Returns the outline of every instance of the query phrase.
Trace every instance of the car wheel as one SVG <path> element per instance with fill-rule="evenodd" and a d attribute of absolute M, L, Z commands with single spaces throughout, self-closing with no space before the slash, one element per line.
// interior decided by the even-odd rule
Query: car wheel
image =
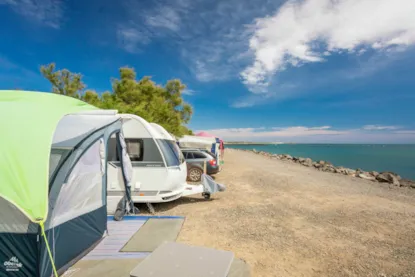
<path fill-rule="evenodd" d="M 189 180 L 193 182 L 197 182 L 201 181 L 201 177 L 203 173 L 203 171 L 201 169 L 197 168 L 191 168 L 189 171 Z"/>

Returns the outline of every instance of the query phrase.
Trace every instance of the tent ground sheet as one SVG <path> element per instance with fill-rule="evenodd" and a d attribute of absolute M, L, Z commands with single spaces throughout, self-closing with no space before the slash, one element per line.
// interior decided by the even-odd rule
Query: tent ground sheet
<path fill-rule="evenodd" d="M 95 248 L 82 258 L 82 260 L 120 259 L 129 259 L 144 258 L 157 247 L 165 241 L 176 240 L 178 234 L 180 230 L 179 228 L 173 228 L 169 231 L 164 228 L 171 228 L 173 224 L 167 224 L 173 222 L 175 226 L 182 225 L 185 217 L 159 216 L 127 216 L 121 221 L 116 221 L 109 215 L 107 224 L 108 228 L 108 234 Z M 140 232 L 141 228 L 145 228 L 143 232 Z M 161 227 L 161 231 L 156 229 Z M 160 220 L 161 224 L 156 223 Z M 167 219 L 168 223 L 164 223 Z M 146 244 L 141 245 L 142 242 Z"/>
<path fill-rule="evenodd" d="M 168 234 L 170 239 L 160 239 L 162 231 L 154 231 L 159 234 L 155 240 L 150 243 L 146 243 L 146 250 L 157 248 L 158 243 L 160 245 L 165 241 L 171 241 L 176 239 L 179 231 L 183 223 L 185 217 L 157 216 L 127 216 L 121 221 L 114 221 L 113 216 L 108 216 L 108 234 L 98 245 L 79 261 L 65 272 L 61 277 L 91 277 L 96 276 L 119 277 L 129 277 L 132 270 L 153 251 L 137 251 L 138 248 L 131 247 L 148 235 L 152 228 L 162 225 L 169 228 L 173 227 L 174 234 Z M 229 272 L 228 277 L 250 277 L 250 272 L 249 266 L 242 260 L 234 258 Z M 139 237 L 138 233 L 149 221 L 150 223 L 142 233 L 143 235 Z M 158 219 L 162 223 L 155 223 Z M 127 253 L 126 249 L 133 249 Z M 166 220 L 173 220 L 166 223 Z"/>

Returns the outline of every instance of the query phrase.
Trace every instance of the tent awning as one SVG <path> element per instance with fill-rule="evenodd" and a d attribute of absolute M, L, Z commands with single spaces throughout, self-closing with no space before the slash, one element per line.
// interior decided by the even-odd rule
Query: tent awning
<path fill-rule="evenodd" d="M 20 210 L 33 222 L 43 222 L 47 219 L 48 207 L 49 165 L 50 150 L 55 131 L 60 120 L 66 115 L 88 110 L 98 110 L 97 108 L 79 100 L 66 96 L 48 93 L 25 91 L 6 91 L 0 91 L 0 127 L 2 132 L 0 148 L 0 196 L 13 204 Z"/>

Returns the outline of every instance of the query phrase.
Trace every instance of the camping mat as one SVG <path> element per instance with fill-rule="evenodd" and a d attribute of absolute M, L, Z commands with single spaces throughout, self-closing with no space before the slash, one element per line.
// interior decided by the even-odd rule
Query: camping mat
<path fill-rule="evenodd" d="M 94 277 L 98 276 L 113 277 L 130 277 L 130 272 L 144 259 L 130 259 L 114 260 L 105 259 L 101 260 L 84 260 L 80 261 L 73 266 L 60 277 Z M 234 258 L 229 273 L 226 277 L 250 277 L 250 272 L 249 267 L 246 263 L 239 259 Z"/>
<path fill-rule="evenodd" d="M 234 254 L 230 251 L 218 250 L 211 248 L 197 246 L 193 246 L 181 243 L 171 242 L 166 242 L 161 245 L 145 259 L 138 264 L 131 272 L 131 277 L 163 277 L 167 276 L 174 277 L 181 277 L 186 276 L 193 277 L 227 277 L 234 257 Z"/>
<path fill-rule="evenodd" d="M 91 260 L 82 260 L 77 263 L 65 272 L 61 277 L 99 277 L 103 276 L 108 277 L 129 277 L 131 271 L 142 259 L 135 258 L 136 259 L 113 259 Z"/>
<path fill-rule="evenodd" d="M 119 221 L 109 220 L 107 221 L 108 235 L 90 252 L 82 259 L 87 260 L 97 260 L 104 259 L 137 258 L 141 258 L 145 257 L 144 253 L 120 253 L 119 251 L 138 230 L 143 226 L 147 219 L 140 219 L 142 218 L 134 220 L 127 220 Z"/>
<path fill-rule="evenodd" d="M 159 246 L 164 242 L 172 242 L 176 240 L 184 222 L 184 218 L 149 218 L 146 222 L 131 238 L 120 251 L 123 252 L 152 252 Z"/>
<path fill-rule="evenodd" d="M 250 277 L 250 268 L 248 264 L 244 261 L 240 259 L 236 258 L 234 258 L 231 267 L 227 276 L 228 277 Z"/>

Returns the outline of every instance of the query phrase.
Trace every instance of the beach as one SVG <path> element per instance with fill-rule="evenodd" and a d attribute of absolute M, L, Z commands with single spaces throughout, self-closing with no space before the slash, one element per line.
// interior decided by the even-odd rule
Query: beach
<path fill-rule="evenodd" d="M 216 181 L 226 185 L 227 191 L 213 195 L 211 200 L 207 201 L 200 197 L 184 197 L 174 202 L 154 205 L 157 214 L 186 216 L 186 220 L 178 238 L 180 242 L 232 251 L 236 257 L 243 259 L 250 265 L 252 276 L 279 276 L 284 277 L 317 276 L 396 276 L 415 276 L 415 190 L 407 187 L 397 187 L 339 174 L 324 172 L 287 161 L 272 159 L 249 152 L 227 149 L 223 171 L 216 176 Z M 140 207 L 143 214 L 147 213 L 144 207 Z"/>

